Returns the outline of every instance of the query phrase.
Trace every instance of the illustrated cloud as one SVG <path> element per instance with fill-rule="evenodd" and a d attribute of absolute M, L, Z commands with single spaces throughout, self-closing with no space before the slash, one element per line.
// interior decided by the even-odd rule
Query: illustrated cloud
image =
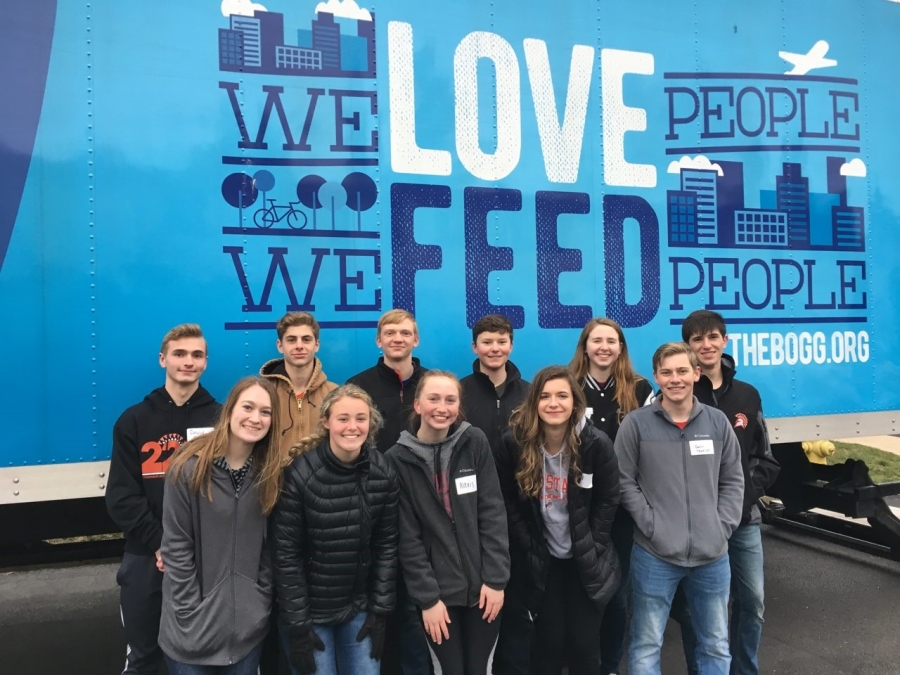
<path fill-rule="evenodd" d="M 688 156 L 683 156 L 680 160 L 671 162 L 668 167 L 667 173 L 680 173 L 682 169 L 694 169 L 715 170 L 719 176 L 723 176 L 723 170 L 719 164 L 711 163 L 708 158 L 702 155 L 699 155 L 692 159 Z"/>
<path fill-rule="evenodd" d="M 844 176 L 859 177 L 865 177 L 867 174 L 867 168 L 864 162 L 860 158 L 856 158 L 842 165 L 840 169 L 840 175 Z M 891 0 L 896 2 L 900 2 L 900 0 Z"/>
<path fill-rule="evenodd" d="M 266 7 L 261 4 L 252 2 L 252 0 L 222 0 L 221 5 L 221 11 L 223 16 L 227 17 L 231 15 L 253 16 L 254 11 L 266 11 Z"/>
<path fill-rule="evenodd" d="M 372 21 L 372 17 L 369 11 L 364 8 L 360 8 L 355 0 L 327 0 L 327 2 L 319 2 L 315 9 L 316 13 L 324 12 L 332 14 L 336 17 L 340 17 L 365 21 Z"/>

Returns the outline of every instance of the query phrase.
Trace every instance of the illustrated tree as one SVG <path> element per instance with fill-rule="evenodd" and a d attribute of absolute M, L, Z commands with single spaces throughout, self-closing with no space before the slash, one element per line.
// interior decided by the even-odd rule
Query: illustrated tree
<path fill-rule="evenodd" d="M 242 172 L 240 173 L 233 173 L 229 175 L 223 180 L 221 189 L 223 197 L 228 204 L 238 209 L 239 213 L 239 218 L 238 227 L 243 227 L 243 209 L 252 205 L 256 200 L 258 195 L 258 191 L 251 176 Z"/>
<path fill-rule="evenodd" d="M 357 229 L 361 232 L 361 212 L 369 209 L 376 203 L 378 192 L 377 187 L 373 179 L 365 173 L 359 172 L 353 172 L 346 176 L 342 183 L 342 185 L 347 194 L 346 205 L 357 213 Z"/>
<path fill-rule="evenodd" d="M 297 196 L 301 203 L 312 211 L 313 217 L 313 230 L 317 229 L 317 220 L 316 211 L 324 206 L 319 198 L 319 193 L 321 188 L 326 182 L 323 177 L 316 175 L 309 175 L 304 177 L 298 182 L 296 190 Z"/>

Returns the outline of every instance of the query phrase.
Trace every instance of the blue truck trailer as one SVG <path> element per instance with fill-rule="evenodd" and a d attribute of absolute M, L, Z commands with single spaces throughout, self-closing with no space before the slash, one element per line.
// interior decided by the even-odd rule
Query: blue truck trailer
<path fill-rule="evenodd" d="M 274 353 L 274 324 L 286 311 L 312 311 L 323 327 L 320 355 L 331 379 L 340 381 L 374 363 L 376 319 L 392 306 L 406 308 L 419 319 L 422 363 L 467 373 L 471 326 L 482 314 L 503 312 L 516 327 L 514 358 L 527 378 L 543 365 L 570 360 L 580 328 L 593 316 L 610 316 L 624 326 L 636 368 L 649 377 L 652 349 L 680 336 L 680 322 L 693 309 L 710 308 L 725 315 L 740 376 L 761 390 L 773 443 L 900 432 L 900 323 L 894 295 L 900 287 L 900 147 L 895 124 L 900 101 L 892 64 L 900 63 L 900 3 L 892 0 L 667 1 L 437 2 L 326 0 L 216 0 L 137 2 L 35 0 L 7 6 L 0 24 L 0 314 L 4 319 L 2 385 L 9 426 L 0 453 L 0 503 L 6 540 L 83 533 L 101 512 L 113 423 L 120 412 L 162 381 L 156 357 L 162 334 L 182 321 L 202 324 L 211 356 L 203 384 L 221 398 L 237 378 L 256 371 Z"/>

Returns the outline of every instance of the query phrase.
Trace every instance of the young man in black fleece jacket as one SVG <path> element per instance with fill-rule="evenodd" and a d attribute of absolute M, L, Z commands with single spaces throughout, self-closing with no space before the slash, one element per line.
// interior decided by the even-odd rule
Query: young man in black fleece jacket
<path fill-rule="evenodd" d="M 723 352 L 728 342 L 725 321 L 720 314 L 707 310 L 699 310 L 691 313 L 682 323 L 682 336 L 698 357 L 702 373 L 694 388 L 694 393 L 700 402 L 718 409 L 725 413 L 732 425 L 740 446 L 745 488 L 741 523 L 729 540 L 729 559 L 732 575 L 731 589 L 732 601 L 730 627 L 731 675 L 759 675 L 757 654 L 761 636 L 764 608 L 763 552 L 760 527 L 761 519 L 757 501 L 775 481 L 780 468 L 772 454 L 762 409 L 760 394 L 754 386 L 735 378 L 736 369 L 733 358 Z M 691 645 L 697 643 L 690 624 L 690 615 L 680 596 L 676 596 L 672 614 L 679 621 L 685 634 L 686 656 L 691 672 L 697 672 Z"/>
<path fill-rule="evenodd" d="M 165 369 L 165 385 L 152 391 L 143 401 L 127 409 L 116 422 L 113 431 L 113 444 L 106 498 L 108 513 L 125 535 L 125 552 L 117 576 L 120 592 L 120 606 L 127 647 L 124 675 L 157 675 L 163 654 L 158 646 L 158 634 L 161 614 L 163 565 L 160 556 L 164 476 L 171 456 L 181 444 L 212 429 L 219 411 L 219 404 L 198 382 L 207 365 L 207 344 L 197 324 L 182 324 L 170 330 L 164 337 L 159 355 L 160 366 Z"/>
<path fill-rule="evenodd" d="M 397 442 L 402 432 L 407 429 L 417 386 L 426 370 L 411 353 L 419 343 L 418 328 L 413 315 L 402 309 L 393 309 L 384 313 L 377 323 L 376 345 L 384 352 L 376 365 L 350 378 L 346 383 L 357 385 L 371 396 L 383 419 L 383 426 L 377 435 L 376 450 L 386 452 Z M 388 630 L 381 668 L 382 675 L 428 675 L 432 670 L 431 660 L 418 611 L 409 596 L 402 575 L 398 573 L 397 592 L 397 610 L 388 623 Z"/>
<path fill-rule="evenodd" d="M 376 343 L 383 353 L 376 365 L 349 378 L 346 384 L 355 384 L 369 394 L 382 415 L 384 424 L 377 437 L 376 444 L 378 451 L 385 452 L 397 442 L 402 431 L 407 429 L 417 384 L 426 370 L 412 354 L 413 349 L 419 345 L 419 332 L 414 318 L 407 310 L 393 309 L 383 314 L 378 321 Z"/>
<path fill-rule="evenodd" d="M 472 348 L 477 357 L 473 364 L 473 373 L 460 380 L 463 388 L 462 407 L 467 421 L 486 435 L 495 458 L 499 452 L 503 433 L 508 428 L 511 412 L 524 401 L 529 387 L 529 382 L 521 378 L 519 370 L 509 359 L 513 346 L 513 327 L 507 317 L 495 313 L 480 318 L 474 325 Z M 495 649 L 492 670 L 495 675 L 528 675 L 529 669 L 532 623 L 529 613 L 515 594 L 507 594 L 505 601 L 498 642 Z"/>

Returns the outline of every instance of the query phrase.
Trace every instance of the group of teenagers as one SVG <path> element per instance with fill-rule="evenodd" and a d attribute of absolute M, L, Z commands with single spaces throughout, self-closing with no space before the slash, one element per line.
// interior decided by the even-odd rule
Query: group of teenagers
<path fill-rule="evenodd" d="M 473 326 L 473 372 L 460 380 L 448 371 L 425 369 L 412 354 L 420 339 L 414 316 L 396 308 L 380 317 L 375 341 L 384 356 L 341 386 L 328 381 L 318 357 L 319 325 L 310 313 L 290 312 L 276 324 L 279 357 L 235 384 L 221 407 L 199 383 L 209 355 L 200 326 L 185 323 L 167 332 L 159 353 L 166 381 L 116 421 L 106 499 L 109 513 L 125 534 L 125 554 L 117 575 L 127 652 L 124 674 L 157 674 L 163 658 L 171 675 L 276 673 L 287 664 L 292 675 L 394 675 L 476 675 L 615 674 L 627 648 L 629 675 L 659 674 L 664 629 L 670 616 L 679 622 L 689 674 L 758 674 L 757 654 L 763 618 L 763 560 L 758 501 L 777 476 L 757 390 L 736 378 L 722 316 L 702 309 L 683 322 L 682 341 L 663 344 L 652 357 L 654 386 L 635 372 L 621 327 L 613 319 L 594 318 L 583 328 L 570 364 L 543 368 L 527 383 L 511 360 L 514 328 L 504 315 L 486 315 Z"/>

